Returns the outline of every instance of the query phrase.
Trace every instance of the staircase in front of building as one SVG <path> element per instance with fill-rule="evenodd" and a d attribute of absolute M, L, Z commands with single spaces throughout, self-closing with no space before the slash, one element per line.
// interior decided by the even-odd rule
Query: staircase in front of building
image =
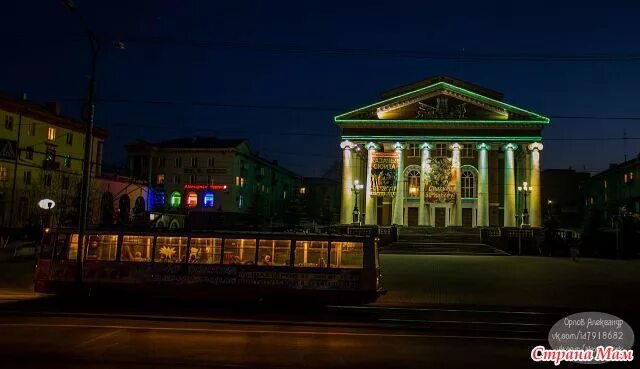
<path fill-rule="evenodd" d="M 499 256 L 509 255 L 508 253 L 481 242 L 480 239 L 480 230 L 473 228 L 445 228 L 423 227 L 403 227 L 399 229 L 398 241 L 392 243 L 381 248 L 381 253 L 396 254 L 437 255 L 494 255 Z"/>

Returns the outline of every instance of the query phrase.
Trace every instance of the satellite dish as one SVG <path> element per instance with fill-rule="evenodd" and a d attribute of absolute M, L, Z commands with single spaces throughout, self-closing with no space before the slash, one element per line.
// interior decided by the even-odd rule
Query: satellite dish
<path fill-rule="evenodd" d="M 55 207 L 55 201 L 50 199 L 43 199 L 38 202 L 38 206 L 43 209 L 48 210 L 49 210 Z"/>

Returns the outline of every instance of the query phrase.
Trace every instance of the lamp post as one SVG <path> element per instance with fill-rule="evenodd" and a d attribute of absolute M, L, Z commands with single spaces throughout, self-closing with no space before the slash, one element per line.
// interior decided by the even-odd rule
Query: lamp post
<path fill-rule="evenodd" d="M 355 195 L 355 199 L 353 213 L 353 223 L 360 225 L 361 221 L 360 220 L 360 213 L 358 207 L 358 194 L 364 187 L 364 186 L 360 181 L 356 179 L 352 188 L 352 191 Z"/>
<path fill-rule="evenodd" d="M 521 228 L 529 225 L 528 222 L 527 196 L 532 192 L 532 187 L 528 185 L 528 184 L 525 180 L 522 184 L 522 186 L 518 186 L 518 192 L 523 195 L 524 199 L 524 208 L 522 212 L 521 221 L 522 221 L 521 226 Z"/>
<path fill-rule="evenodd" d="M 82 281 L 85 240 L 86 233 L 90 183 L 91 179 L 91 164 L 95 107 L 95 94 L 97 63 L 100 51 L 102 46 L 102 42 L 90 28 L 82 15 L 76 11 L 75 3 L 71 0 L 60 0 L 65 6 L 78 17 L 89 40 L 91 52 L 91 71 L 85 105 L 83 109 L 83 118 L 86 122 L 86 126 L 83 161 L 83 172 L 80 199 L 79 230 L 79 235 L 77 256 L 76 263 L 76 279 L 79 283 Z M 123 42 L 113 42 L 113 47 L 123 50 L 125 48 Z"/>

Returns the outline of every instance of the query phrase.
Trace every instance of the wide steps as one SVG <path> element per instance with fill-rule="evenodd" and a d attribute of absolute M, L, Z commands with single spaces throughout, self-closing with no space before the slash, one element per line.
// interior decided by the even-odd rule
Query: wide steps
<path fill-rule="evenodd" d="M 458 243 L 406 242 L 399 241 L 390 244 L 381 249 L 381 253 L 390 254 L 403 254 L 426 255 L 509 255 L 503 251 L 495 248 L 491 246 L 479 243 Z"/>

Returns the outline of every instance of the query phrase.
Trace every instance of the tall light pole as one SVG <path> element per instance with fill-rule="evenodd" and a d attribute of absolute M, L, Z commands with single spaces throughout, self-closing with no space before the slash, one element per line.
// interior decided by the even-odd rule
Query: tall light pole
<path fill-rule="evenodd" d="M 364 187 L 364 186 L 360 181 L 356 179 L 352 188 L 352 193 L 353 191 L 355 195 L 355 199 L 353 213 L 353 223 L 358 223 L 356 224 L 360 225 L 360 213 L 358 207 L 358 194 Z"/>
<path fill-rule="evenodd" d="M 524 198 L 524 207 L 521 218 L 522 223 L 521 224 L 521 228 L 524 226 L 529 226 L 528 219 L 527 197 L 532 191 L 532 187 L 528 185 L 528 184 L 525 180 L 522 184 L 522 186 L 518 186 L 518 192 L 522 194 Z"/>
<path fill-rule="evenodd" d="M 76 264 L 76 281 L 82 282 L 85 241 L 88 219 L 87 220 L 91 174 L 91 166 L 95 105 L 95 92 L 97 63 L 102 44 L 100 39 L 96 35 L 90 28 L 82 15 L 76 11 L 76 7 L 72 0 L 60 0 L 71 12 L 77 15 L 89 39 L 91 55 L 91 73 L 89 79 L 89 83 L 85 105 L 83 109 L 83 118 L 86 123 L 83 163 L 83 172 L 80 199 L 79 232 L 78 246 Z M 124 49 L 124 44 L 121 42 L 114 42 L 113 46 L 119 49 Z"/>

